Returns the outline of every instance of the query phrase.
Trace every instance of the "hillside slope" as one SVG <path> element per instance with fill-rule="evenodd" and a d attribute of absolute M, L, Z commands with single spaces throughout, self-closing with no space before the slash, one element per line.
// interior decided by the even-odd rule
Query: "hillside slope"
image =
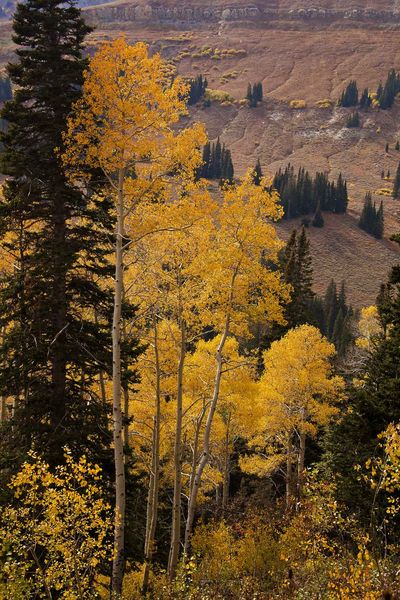
<path fill-rule="evenodd" d="M 387 239 L 380 243 L 356 227 L 365 191 L 372 191 L 375 200 L 384 202 L 386 238 L 400 229 L 400 202 L 379 194 L 379 190 L 392 187 L 392 181 L 382 181 L 381 172 L 394 174 L 400 159 L 393 146 L 400 137 L 400 106 L 389 111 L 371 110 L 362 114 L 362 128 L 350 131 L 345 125 L 349 111 L 333 106 L 348 80 L 355 78 L 361 89 L 366 85 L 373 91 L 391 68 L 400 69 L 400 47 L 398 43 L 400 24 L 400 0 L 320 0 L 312 5 L 304 0 L 225 1 L 187 0 L 179 3 L 175 0 L 119 1 L 85 8 L 86 19 L 97 27 L 90 39 L 90 52 L 102 41 L 124 34 L 129 41 L 146 40 L 150 46 L 176 65 L 178 72 L 185 76 L 201 73 L 206 75 L 211 89 L 224 91 L 231 96 L 231 100 L 223 105 L 213 102 L 210 108 L 194 107 L 190 119 L 205 122 L 211 140 L 218 136 L 232 151 L 236 174 L 241 174 L 259 158 L 265 173 L 272 174 L 290 161 L 295 167 L 304 166 L 311 172 L 326 171 L 334 179 L 341 171 L 348 181 L 350 197 L 348 217 L 327 216 L 324 230 L 311 230 L 317 288 L 320 292 L 331 277 L 347 279 L 350 298 L 357 305 L 373 302 L 380 283 L 399 255 L 397 247 Z M 248 83 L 263 81 L 264 102 L 254 110 L 241 105 Z M 2 22 L 0 26 L 0 65 L 12 58 L 10 22 Z M 308 107 L 304 110 L 291 110 L 288 103 L 295 99 L 303 99 Z M 332 100 L 332 108 L 316 108 L 316 103 L 324 99 Z M 282 233 L 293 225 L 283 224 Z M 384 152 L 388 142 L 391 150 Z"/>

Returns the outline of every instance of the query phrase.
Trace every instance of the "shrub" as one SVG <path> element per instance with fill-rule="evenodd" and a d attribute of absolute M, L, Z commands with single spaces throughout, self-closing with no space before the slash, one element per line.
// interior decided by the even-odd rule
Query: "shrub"
<path fill-rule="evenodd" d="M 290 101 L 290 108 L 295 109 L 304 109 L 308 106 L 307 105 L 305 100 L 294 100 Z"/>

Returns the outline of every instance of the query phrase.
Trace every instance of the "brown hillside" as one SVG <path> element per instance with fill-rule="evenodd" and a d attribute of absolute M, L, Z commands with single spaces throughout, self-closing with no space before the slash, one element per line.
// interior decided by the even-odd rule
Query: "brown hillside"
<path fill-rule="evenodd" d="M 362 115 L 362 127 L 358 130 L 348 130 L 345 125 L 349 110 L 333 108 L 316 108 L 316 102 L 325 99 L 336 101 L 347 81 L 356 78 L 360 88 L 368 85 L 373 91 L 391 68 L 400 69 L 400 0 L 319 0 L 315 5 L 303 0 L 267 0 L 250 2 L 221 0 L 151 1 L 138 0 L 133 2 L 120 1 L 85 9 L 86 18 L 98 27 L 89 40 L 93 48 L 100 42 L 124 33 L 129 41 L 144 40 L 176 65 L 179 73 L 186 75 L 202 73 L 207 76 L 210 88 L 227 92 L 233 99 L 224 106 L 213 102 L 210 108 L 195 107 L 191 114 L 191 120 L 205 121 L 211 140 L 219 136 L 231 149 L 237 175 L 241 174 L 259 158 L 265 172 L 273 174 L 277 168 L 290 162 L 296 166 L 304 166 L 312 172 L 323 170 L 335 178 L 341 170 L 348 181 L 351 200 L 348 217 L 327 216 L 324 230 L 311 229 L 317 287 L 320 292 L 331 277 L 347 280 L 351 300 L 358 305 L 373 302 L 380 283 L 399 254 L 396 246 L 388 241 L 379 242 L 359 230 L 356 223 L 365 192 L 371 190 L 377 201 L 384 200 L 386 236 L 400 229 L 400 202 L 374 193 L 383 188 L 392 188 L 392 181 L 381 181 L 381 171 L 394 173 L 400 160 L 400 152 L 394 151 L 394 144 L 400 137 L 400 105 L 389 111 L 372 110 Z M 254 110 L 240 104 L 249 82 L 263 81 L 265 102 Z M 9 22 L 0 24 L 0 63 L 4 65 L 12 56 Z M 295 99 L 305 100 L 306 110 L 291 110 L 288 103 Z M 292 224 L 279 225 L 283 234 Z M 384 152 L 387 141 L 390 145 L 390 153 Z"/>

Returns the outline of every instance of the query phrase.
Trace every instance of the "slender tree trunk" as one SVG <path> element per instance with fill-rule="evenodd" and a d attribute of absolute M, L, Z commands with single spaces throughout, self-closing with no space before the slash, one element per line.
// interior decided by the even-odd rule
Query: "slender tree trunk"
<path fill-rule="evenodd" d="M 6 400 L 5 396 L 1 396 L 0 401 L 0 423 L 1 423 L 5 422 L 7 417 L 6 412 Z"/>
<path fill-rule="evenodd" d="M 222 506 L 223 512 L 225 512 L 228 504 L 229 497 L 230 475 L 230 457 L 229 436 L 230 422 L 230 418 L 228 418 L 225 441 L 225 451 L 224 472 L 223 487 L 222 502 Z"/>
<path fill-rule="evenodd" d="M 299 503 L 302 497 L 302 493 L 304 474 L 305 457 L 306 439 L 306 435 L 304 431 L 300 431 L 299 436 L 299 445 L 300 443 L 299 451 L 298 464 L 297 483 L 297 499 Z"/>
<path fill-rule="evenodd" d="M 187 520 L 185 532 L 184 555 L 186 558 L 189 550 L 190 540 L 197 501 L 197 498 L 203 472 L 209 460 L 209 454 L 211 429 L 218 401 L 223 367 L 223 358 L 222 354 L 229 331 L 229 326 L 230 322 L 228 317 L 217 349 L 216 358 L 217 365 L 213 395 L 210 405 L 206 423 L 202 452 L 198 466 L 195 475 L 192 488 L 189 499 Z"/>
<path fill-rule="evenodd" d="M 117 598 L 121 595 L 124 569 L 124 549 L 125 509 L 126 500 L 125 491 L 125 473 L 123 427 L 123 416 L 121 402 L 122 381 L 121 376 L 121 330 L 123 283 L 123 244 L 124 222 L 124 197 L 123 186 L 124 174 L 121 168 L 118 175 L 117 222 L 115 249 L 115 272 L 114 305 L 112 333 L 112 352 L 113 358 L 112 381 L 113 403 L 113 429 L 115 476 L 115 512 L 114 535 L 114 554 L 112 570 L 112 592 Z"/>
<path fill-rule="evenodd" d="M 292 508 L 293 498 L 293 466 L 292 462 L 293 458 L 292 453 L 293 449 L 292 444 L 292 436 L 289 431 L 288 438 L 287 446 L 286 467 L 286 509 L 289 510 Z"/>
<path fill-rule="evenodd" d="M 186 328 L 184 322 L 182 322 L 181 329 L 181 341 L 179 362 L 178 369 L 177 392 L 176 421 L 176 425 L 174 455 L 174 489 L 173 504 L 171 541 L 168 566 L 168 573 L 170 580 L 175 577 L 179 556 L 179 549 L 181 538 L 181 491 L 182 485 L 181 481 L 182 475 L 181 471 L 182 453 L 182 421 L 183 399 L 183 374 L 186 349 Z"/>
<path fill-rule="evenodd" d="M 104 405 L 107 403 L 107 399 L 105 383 L 104 372 L 102 368 L 99 372 L 99 386 L 101 399 Z M 96 309 L 94 312 L 94 320 L 97 327 L 98 324 L 98 317 Z"/>
<path fill-rule="evenodd" d="M 149 487 L 149 494 L 150 502 L 148 516 L 148 520 L 146 524 L 145 566 L 144 571 L 142 589 L 143 593 L 147 593 L 151 565 L 153 558 L 155 546 L 155 537 L 158 515 L 159 484 L 160 462 L 160 432 L 161 410 L 161 395 L 160 376 L 161 378 L 158 345 L 158 336 L 156 320 L 154 318 L 154 336 L 155 358 L 156 383 L 155 411 L 153 437 L 153 448 L 152 471 L 151 475 L 152 483 Z"/>
<path fill-rule="evenodd" d="M 52 398 L 48 400 L 52 403 L 50 411 L 51 428 L 53 433 L 57 430 L 65 419 L 66 413 L 66 371 L 67 367 L 66 354 L 67 303 L 66 288 L 66 219 L 64 204 L 64 199 L 57 198 L 54 207 L 55 214 L 53 225 L 53 238 L 54 246 L 53 261 L 52 318 L 52 339 L 49 349 L 49 357 L 51 365 L 51 389 Z M 62 458 L 63 451 L 57 442 L 53 447 L 53 460 L 57 462 Z"/>

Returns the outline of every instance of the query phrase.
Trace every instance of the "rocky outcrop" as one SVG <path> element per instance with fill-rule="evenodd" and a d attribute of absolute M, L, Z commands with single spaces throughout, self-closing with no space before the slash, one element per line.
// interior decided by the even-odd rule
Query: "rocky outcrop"
<path fill-rule="evenodd" d="M 116 3 L 88 8 L 85 12 L 89 21 L 94 22 L 133 22 L 172 23 L 180 24 L 189 23 L 259 20 L 265 21 L 280 20 L 292 20 L 309 21 L 313 20 L 332 21 L 350 21 L 388 23 L 386 24 L 400 23 L 400 10 L 396 9 L 388 10 L 379 10 L 371 8 L 359 8 L 355 7 L 335 9 L 315 6 L 311 7 L 284 8 L 276 7 L 265 7 L 265 3 L 227 5 L 197 5 L 190 2 L 167 6 L 163 4 L 152 2 L 139 4 L 135 2 L 131 3 Z"/>

